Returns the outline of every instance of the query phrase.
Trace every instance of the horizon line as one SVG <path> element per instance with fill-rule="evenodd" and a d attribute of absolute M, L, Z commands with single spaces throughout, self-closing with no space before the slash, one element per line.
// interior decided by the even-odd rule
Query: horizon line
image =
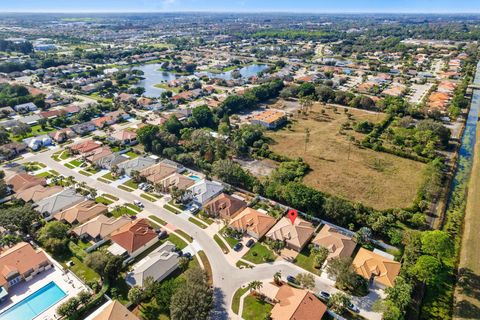
<path fill-rule="evenodd" d="M 392 15 L 411 14 L 426 14 L 449 15 L 456 15 L 460 14 L 467 15 L 479 15 L 480 11 L 459 11 L 455 12 L 441 11 L 398 11 L 394 12 L 390 11 L 318 11 L 311 12 L 307 11 L 272 11 L 268 10 L 252 11 L 248 10 L 244 11 L 240 10 L 182 10 L 175 11 L 161 10 L 135 11 L 137 10 L 90 10 L 60 10 L 59 11 L 53 10 L 33 10 L 11 11 L 0 11 L 0 14 L 23 14 L 27 13 L 48 14 L 90 14 L 94 13 L 103 14 L 117 14 L 140 13 L 148 14 L 149 13 L 153 14 L 160 13 L 225 13 L 236 14 L 263 14 L 267 13 L 274 14 L 341 14 L 345 15 L 356 14 L 388 14 Z"/>

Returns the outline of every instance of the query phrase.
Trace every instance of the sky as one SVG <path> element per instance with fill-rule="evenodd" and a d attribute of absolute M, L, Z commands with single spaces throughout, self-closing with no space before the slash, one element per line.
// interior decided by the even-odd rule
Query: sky
<path fill-rule="evenodd" d="M 480 13 L 480 0 L 0 0 L 0 12 L 168 12 L 191 11 L 226 12 L 295 12 L 318 13 L 373 13 L 377 12 L 386 13 Z"/>

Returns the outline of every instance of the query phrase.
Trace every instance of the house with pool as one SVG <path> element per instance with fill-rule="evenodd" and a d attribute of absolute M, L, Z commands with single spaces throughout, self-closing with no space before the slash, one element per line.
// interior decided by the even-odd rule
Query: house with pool
<path fill-rule="evenodd" d="M 43 251 L 35 250 L 29 243 L 21 242 L 0 254 L 0 303 L 6 300 L 8 296 L 8 290 L 20 282 L 32 280 L 34 276 L 43 271 L 51 268 L 52 264 Z"/>

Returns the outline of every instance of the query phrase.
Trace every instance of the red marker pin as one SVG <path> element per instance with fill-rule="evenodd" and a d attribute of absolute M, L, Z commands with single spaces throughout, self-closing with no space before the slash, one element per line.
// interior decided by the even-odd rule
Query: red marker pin
<path fill-rule="evenodd" d="M 292 225 L 293 225 L 298 215 L 298 212 L 296 210 L 292 209 L 291 208 L 288 212 L 288 217 L 292 223 Z"/>

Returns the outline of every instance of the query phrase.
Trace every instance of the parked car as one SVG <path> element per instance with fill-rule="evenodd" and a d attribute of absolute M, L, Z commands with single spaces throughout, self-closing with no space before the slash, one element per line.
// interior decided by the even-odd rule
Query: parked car
<path fill-rule="evenodd" d="M 325 291 L 320 291 L 319 294 L 318 294 L 320 298 L 327 301 L 329 300 L 331 296 L 330 293 L 329 293 Z"/>
<path fill-rule="evenodd" d="M 192 260 L 192 256 L 190 252 L 187 252 L 183 254 L 182 257 L 184 257 L 190 260 L 191 258 Z"/>
<path fill-rule="evenodd" d="M 249 239 L 246 244 L 246 247 L 250 248 L 251 247 L 255 244 L 255 241 L 253 239 Z"/>
<path fill-rule="evenodd" d="M 141 201 L 135 200 L 133 201 L 134 205 L 135 205 L 141 208 L 145 207 L 144 206 L 144 205 Z"/>
<path fill-rule="evenodd" d="M 133 215 L 131 216 L 130 217 L 131 220 L 136 220 L 137 218 L 137 216 L 135 215 Z"/>
<path fill-rule="evenodd" d="M 288 277 L 286 278 L 288 282 L 290 282 L 294 284 L 298 284 L 298 283 L 297 279 L 293 276 L 289 275 L 290 276 L 286 276 Z"/>
<path fill-rule="evenodd" d="M 164 239 L 168 237 L 168 233 L 164 230 L 158 233 L 158 239 Z"/>
<path fill-rule="evenodd" d="M 235 251 L 239 251 L 243 248 L 243 244 L 239 242 L 240 243 L 235 244 L 233 248 Z"/>
<path fill-rule="evenodd" d="M 360 312 L 360 309 L 358 307 L 351 303 L 348 303 L 350 304 L 346 307 L 353 312 L 358 313 Z"/>
<path fill-rule="evenodd" d="M 193 205 L 187 210 L 192 214 L 194 214 L 198 212 L 199 211 L 199 207 L 197 205 Z"/>

